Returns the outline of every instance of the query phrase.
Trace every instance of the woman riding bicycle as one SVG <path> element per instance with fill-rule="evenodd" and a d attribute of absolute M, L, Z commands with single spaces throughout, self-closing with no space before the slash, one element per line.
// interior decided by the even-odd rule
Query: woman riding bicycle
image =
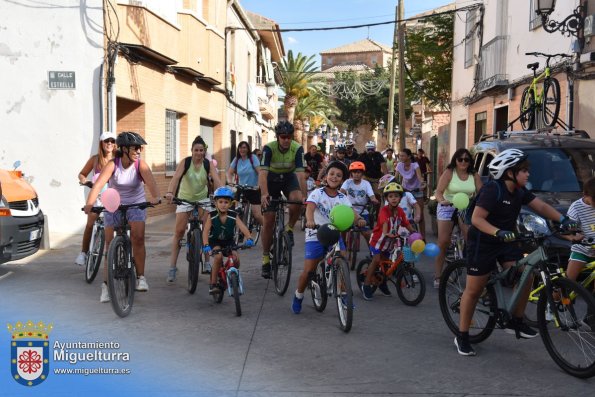
<path fill-rule="evenodd" d="M 147 185 L 153 199 L 151 203 L 156 204 L 160 203 L 158 186 L 147 163 L 140 158 L 143 146 L 147 144 L 143 137 L 134 132 L 121 132 L 116 139 L 117 150 L 113 161 L 108 162 L 102 170 L 89 195 L 84 209 L 85 213 L 89 213 L 102 188 L 108 183 L 109 187 L 119 192 L 121 205 L 127 205 L 145 202 L 146 198 L 143 183 Z M 148 291 L 148 285 L 145 276 L 145 259 L 146 255 L 145 242 L 145 231 L 146 209 L 131 208 L 125 213 L 130 225 L 132 247 L 136 268 L 137 282 L 136 291 Z M 106 246 L 110 246 L 114 233 L 114 228 L 120 224 L 121 213 L 117 212 L 113 213 L 105 211 L 105 230 Z M 110 300 L 107 285 L 107 263 L 104 264 L 104 284 L 102 282 L 100 302 L 106 302 Z"/>
<path fill-rule="evenodd" d="M 106 131 L 100 135 L 99 142 L 98 153 L 90 157 L 78 175 L 80 185 L 84 185 L 90 182 L 87 178 L 90 172 L 93 172 L 92 180 L 95 181 L 103 168 L 109 161 L 113 159 L 116 147 L 115 142 L 116 135 L 112 132 Z M 89 213 L 87 216 L 87 222 L 84 231 L 81 250 L 75 261 L 78 266 L 84 266 L 86 262 L 94 223 L 99 215 L 95 213 Z"/>
<path fill-rule="evenodd" d="M 194 202 L 208 199 L 209 195 L 208 182 L 208 177 L 211 177 L 216 188 L 220 187 L 221 183 L 215 166 L 205 157 L 207 146 L 201 136 L 197 136 L 194 140 L 191 147 L 192 155 L 179 163 L 171 180 L 165 197 L 171 202 L 174 196 L 187 201 Z M 176 209 L 176 219 L 170 259 L 170 266 L 166 281 L 172 283 L 176 280 L 177 269 L 176 265 L 180 249 L 180 240 L 182 240 L 190 215 L 194 208 L 191 204 L 179 204 Z M 203 220 L 203 225 L 207 218 L 207 212 L 199 208 L 199 217 Z"/>
<path fill-rule="evenodd" d="M 528 205 L 533 211 L 551 220 L 561 222 L 564 227 L 571 228 L 575 222 L 562 215 L 555 209 L 538 198 L 525 187 L 529 177 L 529 164 L 526 154 L 517 149 L 508 149 L 497 155 L 489 164 L 489 172 L 496 181 L 485 184 L 478 194 L 472 216 L 472 225 L 468 231 L 467 254 L 467 271 L 466 286 L 461 299 L 460 308 L 459 333 L 454 342 L 460 355 L 476 355 L 469 341 L 469 330 L 474 310 L 492 271 L 496 268 L 497 261 L 506 269 L 523 257 L 521 250 L 513 244 L 506 243 L 515 240 L 515 229 L 516 221 L 522 205 Z M 528 282 L 527 287 L 520 297 L 519 303 L 513 313 L 513 317 L 506 330 L 523 338 L 534 338 L 538 333 L 523 322 L 523 316 L 532 283 Z"/>
<path fill-rule="evenodd" d="M 454 153 L 448 166 L 439 179 L 435 195 L 438 204 L 437 209 L 438 245 L 440 248 L 440 253 L 435 257 L 435 263 L 434 288 L 438 288 L 440 277 L 442 273 L 446 252 L 451 241 L 451 236 L 454 226 L 453 215 L 454 217 L 456 209 L 452 203 L 453 197 L 458 193 L 463 193 L 471 198 L 474 195 L 480 190 L 482 183 L 478 173 L 474 169 L 472 163 L 472 157 L 469 151 L 464 148 L 460 148 Z M 459 216 L 458 224 L 466 241 L 468 228 Z"/>
<path fill-rule="evenodd" d="M 252 154 L 248 142 L 243 141 L 238 144 L 236 156 L 231 163 L 227 173 L 227 183 L 236 183 L 255 188 L 259 190 L 246 190 L 243 195 L 249 202 L 252 208 L 252 214 L 257 222 L 262 225 L 263 218 L 261 208 L 260 190 L 258 186 L 258 172 L 260 163 L 256 155 Z M 235 197 L 238 199 L 239 195 Z"/>

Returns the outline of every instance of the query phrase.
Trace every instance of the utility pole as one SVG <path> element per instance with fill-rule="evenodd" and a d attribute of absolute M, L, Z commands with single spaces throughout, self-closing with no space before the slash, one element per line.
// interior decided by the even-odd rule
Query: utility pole
<path fill-rule="evenodd" d="M 393 130 L 394 108 L 396 70 L 396 56 L 397 46 L 398 26 L 398 22 L 399 8 L 400 7 L 396 6 L 395 11 L 395 21 L 393 41 L 392 49 L 391 66 L 390 85 L 389 92 L 389 96 L 388 119 L 386 125 L 387 131 L 388 143 L 392 148 L 393 144 Z"/>
<path fill-rule="evenodd" d="M 399 150 L 401 151 L 406 147 L 405 136 L 405 75 L 404 77 L 405 69 L 404 70 L 405 63 L 404 56 L 405 34 L 404 9 L 404 0 L 399 0 L 398 11 L 399 11 L 398 38 L 399 60 Z"/>

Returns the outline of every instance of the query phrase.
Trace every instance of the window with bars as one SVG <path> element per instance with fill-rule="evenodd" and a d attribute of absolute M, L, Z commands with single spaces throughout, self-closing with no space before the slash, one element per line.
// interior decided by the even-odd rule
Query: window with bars
<path fill-rule="evenodd" d="M 175 172 L 177 164 L 178 133 L 178 115 L 176 111 L 166 110 L 165 131 L 165 173 L 171 173 Z"/>

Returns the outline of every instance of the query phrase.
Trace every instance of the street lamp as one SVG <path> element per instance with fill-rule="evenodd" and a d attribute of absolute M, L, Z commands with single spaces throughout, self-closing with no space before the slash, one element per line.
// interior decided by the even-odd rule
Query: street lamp
<path fill-rule="evenodd" d="M 578 37 L 578 33 L 584 27 L 584 19 L 583 15 L 585 8 L 581 5 L 577 6 L 573 13 L 560 22 L 549 20 L 549 16 L 555 9 L 556 0 L 537 0 L 537 6 L 535 10 L 536 13 L 541 16 L 543 27 L 546 32 L 551 33 L 558 31 L 565 35 Z"/>

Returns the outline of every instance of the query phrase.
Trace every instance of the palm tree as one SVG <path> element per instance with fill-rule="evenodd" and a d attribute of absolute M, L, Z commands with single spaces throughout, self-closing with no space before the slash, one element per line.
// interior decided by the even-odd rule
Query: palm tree
<path fill-rule="evenodd" d="M 310 86 L 315 77 L 314 71 L 316 71 L 314 55 L 307 57 L 299 52 L 294 59 L 292 50 L 289 50 L 287 57 L 282 60 L 279 66 L 279 71 L 283 80 L 281 87 L 285 93 L 284 103 L 287 119 L 289 122 L 293 123 L 295 109 L 300 99 L 306 97 L 310 94 L 311 90 Z"/>

